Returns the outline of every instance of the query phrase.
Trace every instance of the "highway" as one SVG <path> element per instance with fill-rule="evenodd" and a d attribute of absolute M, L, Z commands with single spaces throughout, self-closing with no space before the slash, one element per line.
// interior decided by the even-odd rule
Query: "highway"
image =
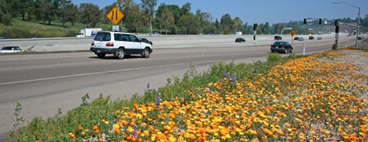
<path fill-rule="evenodd" d="M 81 97 L 88 93 L 91 99 L 97 98 L 99 94 L 110 95 L 112 99 L 123 99 L 131 97 L 135 93 L 142 95 L 149 83 L 152 89 L 156 89 L 166 84 L 166 79 L 175 76 L 181 77 L 184 72 L 188 70 L 191 65 L 194 65 L 199 72 L 207 70 L 210 65 L 223 62 L 249 63 L 260 60 L 264 61 L 270 53 L 270 44 L 274 41 L 270 38 L 259 42 L 263 45 L 254 46 L 252 40 L 245 43 L 235 43 L 233 37 L 227 41 L 223 40 L 212 42 L 207 40 L 204 44 L 201 40 L 191 41 L 184 41 L 179 45 L 171 41 L 166 43 L 164 40 L 159 41 L 157 45 L 154 45 L 154 50 L 150 58 L 142 58 L 138 56 L 134 56 L 120 60 L 108 55 L 103 59 L 98 58 L 91 52 L 70 52 L 30 54 L 0 55 L 0 141 L 6 140 L 6 134 L 11 131 L 14 123 L 12 119 L 17 101 L 22 100 L 22 105 L 21 116 L 29 121 L 36 117 L 46 118 L 55 116 L 60 108 L 63 114 L 81 104 Z M 334 36 L 329 36 L 321 40 L 316 40 L 294 41 L 294 52 L 297 54 L 302 54 L 304 44 L 307 46 L 306 51 L 308 54 L 330 50 L 334 41 Z M 354 37 L 347 37 L 345 36 L 340 38 L 340 47 L 347 45 L 351 45 L 355 43 Z"/>

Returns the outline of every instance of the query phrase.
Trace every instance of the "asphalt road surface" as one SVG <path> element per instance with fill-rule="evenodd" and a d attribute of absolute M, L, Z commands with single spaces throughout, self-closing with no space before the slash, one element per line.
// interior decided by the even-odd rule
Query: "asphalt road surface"
<path fill-rule="evenodd" d="M 63 114 L 81 104 L 81 97 L 88 93 L 91 99 L 97 98 L 99 94 L 110 95 L 112 99 L 122 99 L 131 97 L 135 93 L 142 95 L 145 90 L 149 82 L 151 89 L 155 89 L 166 84 L 166 79 L 174 76 L 181 77 L 183 73 L 189 69 L 190 65 L 194 65 L 199 72 L 207 70 L 209 65 L 221 62 L 225 62 L 248 63 L 260 60 L 265 60 L 269 53 L 270 55 L 269 45 L 259 46 L 247 46 L 243 43 L 225 42 L 221 43 L 217 42 L 198 45 L 198 44 L 187 43 L 184 48 L 170 48 L 168 44 L 163 48 L 158 48 L 153 51 L 150 58 L 143 58 L 134 56 L 120 60 L 107 55 L 105 59 L 98 58 L 91 52 L 77 52 L 38 54 L 0 55 L 0 141 L 5 141 L 8 133 L 12 130 L 13 124 L 14 111 L 17 101 L 22 100 L 22 105 L 21 116 L 29 121 L 36 117 L 46 118 L 55 116 L 61 107 Z M 304 42 L 294 42 L 294 52 L 298 54 L 302 54 L 304 43 L 307 46 L 306 51 L 307 54 L 329 50 L 334 42 L 334 38 L 329 38 L 322 40 L 307 40 Z M 353 38 L 340 39 L 340 45 L 350 45 L 356 43 Z M 269 43 L 274 42 L 270 40 Z"/>

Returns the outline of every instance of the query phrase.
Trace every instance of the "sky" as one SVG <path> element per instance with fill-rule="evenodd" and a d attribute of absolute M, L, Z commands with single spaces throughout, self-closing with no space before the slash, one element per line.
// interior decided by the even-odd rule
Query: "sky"
<path fill-rule="evenodd" d="M 163 3 L 167 5 L 177 5 L 181 8 L 186 3 L 191 3 L 191 10 L 194 14 L 199 8 L 203 12 L 211 13 L 214 21 L 217 17 L 219 21 L 223 15 L 230 14 L 232 18 L 238 17 L 245 23 L 252 24 L 269 22 L 270 24 L 281 23 L 286 23 L 290 21 L 303 21 L 304 18 L 310 18 L 317 19 L 321 18 L 331 20 L 333 19 L 349 17 L 355 19 L 358 15 L 358 7 L 360 7 L 360 17 L 364 18 L 368 13 L 368 0 L 349 0 L 339 1 L 345 3 L 336 4 L 332 4 L 332 2 L 339 2 L 335 0 L 157 0 L 156 10 L 159 5 Z M 79 5 L 81 3 L 90 3 L 98 5 L 100 9 L 117 1 L 115 0 L 72 0 L 73 3 Z M 141 3 L 141 0 L 133 0 L 137 3 Z"/>

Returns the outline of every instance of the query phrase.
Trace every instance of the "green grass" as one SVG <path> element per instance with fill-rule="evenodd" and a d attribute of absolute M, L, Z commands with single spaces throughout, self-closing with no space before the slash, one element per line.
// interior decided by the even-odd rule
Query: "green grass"
<path fill-rule="evenodd" d="M 54 21 L 49 25 L 41 21 L 36 22 L 28 21 L 24 21 L 20 19 L 13 19 L 13 21 L 12 26 L 8 26 L 0 25 L 0 37 L 13 38 L 22 38 L 43 37 L 74 37 L 80 30 L 84 28 L 84 25 L 81 23 L 76 23 L 73 25 L 69 22 L 64 24 L 64 27 L 60 21 Z M 101 28 L 104 30 L 111 30 L 111 25 L 107 24 L 97 24 L 96 28 Z"/>

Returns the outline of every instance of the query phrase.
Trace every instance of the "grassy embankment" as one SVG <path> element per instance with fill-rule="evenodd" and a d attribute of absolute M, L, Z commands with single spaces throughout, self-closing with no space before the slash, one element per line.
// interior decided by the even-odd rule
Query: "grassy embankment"
<path fill-rule="evenodd" d="M 80 30 L 84 28 L 84 25 L 80 23 L 76 23 L 72 25 L 68 22 L 63 26 L 61 22 L 57 21 L 53 21 L 50 26 L 48 25 L 43 22 L 35 22 L 25 21 L 18 19 L 14 18 L 13 21 L 12 26 L 5 26 L 0 24 L 0 37 L 7 38 L 31 38 L 38 37 L 36 38 L 57 37 L 74 37 Z M 97 27 L 104 29 L 102 30 L 107 30 L 111 29 L 110 25 L 104 24 L 97 24 L 96 28 Z"/>
<path fill-rule="evenodd" d="M 358 68 L 349 64 L 335 61 L 339 56 L 338 51 L 328 51 L 330 52 L 301 57 L 297 57 L 293 55 L 283 58 L 277 54 L 270 54 L 267 62 L 256 62 L 252 64 L 221 64 L 213 65 L 207 72 L 197 73 L 193 67 L 181 78 L 169 78 L 167 85 L 157 90 L 147 88 L 144 96 L 135 96 L 128 100 L 111 100 L 107 97 L 101 97 L 91 102 L 88 101 L 88 95 L 82 98 L 81 106 L 64 115 L 59 113 L 55 117 L 44 120 L 37 118 L 31 121 L 27 127 L 21 127 L 24 120 L 20 117 L 21 107 L 20 102 L 15 112 L 17 120 L 15 125 L 16 131 L 12 134 L 11 139 L 21 141 L 85 141 L 90 140 L 101 141 L 105 140 L 114 141 L 240 141 L 328 141 L 332 140 L 351 141 L 367 141 L 368 119 L 366 95 L 368 91 L 367 76 L 356 72 Z"/>

